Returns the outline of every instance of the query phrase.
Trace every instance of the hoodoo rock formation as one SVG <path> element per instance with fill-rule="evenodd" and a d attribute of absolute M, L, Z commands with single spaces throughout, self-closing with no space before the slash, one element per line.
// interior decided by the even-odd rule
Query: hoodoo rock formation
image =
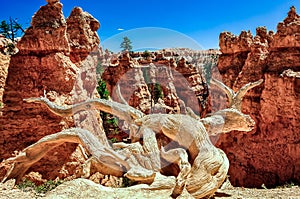
<path fill-rule="evenodd" d="M 118 100 L 114 94 L 116 85 L 120 84 L 123 96 L 130 105 L 141 110 L 145 113 L 149 113 L 151 108 L 154 106 L 153 98 L 157 97 L 153 91 L 155 85 L 161 86 L 161 98 L 165 108 L 164 112 L 171 113 L 179 113 L 183 111 L 185 106 L 192 108 L 196 113 L 205 114 L 206 110 L 208 95 L 208 88 L 203 71 L 203 65 L 212 62 L 212 57 L 218 55 L 218 52 L 202 51 L 197 52 L 186 49 L 169 49 L 150 53 L 146 57 L 144 53 L 130 53 L 119 55 L 110 55 L 105 52 L 102 57 L 102 66 L 104 70 L 101 78 L 107 83 L 107 87 L 114 100 Z M 133 97 L 138 93 L 140 97 Z M 136 98 L 144 98 L 142 101 Z M 139 106 L 143 104 L 143 110 Z M 184 53 L 179 55 L 179 52 Z"/>
<path fill-rule="evenodd" d="M 243 113 L 249 113 L 255 120 L 257 124 L 256 129 L 249 133 L 234 132 L 220 136 L 217 145 L 223 149 L 229 157 L 230 163 L 230 167 L 229 172 L 231 183 L 236 186 L 258 187 L 264 184 L 268 187 L 286 183 L 290 181 L 295 182 L 300 182 L 300 133 L 299 129 L 300 117 L 300 78 L 299 74 L 300 68 L 300 18 L 297 14 L 295 8 L 292 6 L 286 19 L 278 24 L 276 35 L 271 31 L 268 32 L 264 27 L 257 28 L 256 35 L 254 38 L 249 32 L 242 32 L 240 36 L 235 36 L 227 32 L 221 33 L 220 38 L 220 46 L 222 54 L 219 59 L 218 66 L 220 72 L 226 85 L 238 90 L 245 82 L 249 82 L 264 78 L 264 84 L 254 89 L 244 97 L 243 108 Z"/>
<path fill-rule="evenodd" d="M 35 14 L 32 19 L 31 26 L 26 30 L 25 34 L 18 43 L 19 52 L 11 57 L 8 72 L 3 99 L 5 106 L 3 109 L 3 115 L 0 119 L 0 130 L 1 134 L 0 143 L 0 161 L 7 158 L 11 157 L 15 152 L 23 149 L 46 135 L 52 134 L 74 125 L 73 119 L 64 119 L 51 113 L 45 106 L 22 102 L 26 98 L 43 96 L 45 92 L 48 98 L 52 101 L 61 105 L 69 105 L 73 103 L 72 92 L 79 92 L 80 85 L 74 90 L 75 82 L 83 76 L 80 71 L 84 60 L 94 47 L 99 45 L 99 40 L 96 31 L 99 27 L 99 22 L 79 8 L 75 8 L 66 22 L 62 12 L 62 5 L 58 0 L 54 1 L 49 0 L 47 5 L 41 7 Z M 45 159 L 37 164 L 34 169 L 42 174 L 44 178 L 50 179 L 58 176 L 63 177 L 71 175 L 74 169 L 67 168 L 66 164 L 77 145 L 71 144 L 64 144 L 49 153 Z M 87 81 L 80 87 L 90 87 L 95 89 L 95 85 Z M 55 156 L 58 152 L 61 156 Z M 62 171 L 63 164 L 65 169 Z M 90 94 L 89 98 L 93 98 Z M 63 172 L 58 174 L 60 170 Z"/>
<path fill-rule="evenodd" d="M 0 73 L 0 104 L 3 90 L 3 107 L 0 114 L 0 162 L 8 158 L 47 135 L 53 134 L 75 125 L 91 131 L 97 138 L 105 137 L 98 112 L 90 111 L 82 112 L 72 118 L 63 118 L 52 113 L 43 104 L 25 103 L 23 99 L 31 97 L 39 97 L 44 95 L 53 102 L 60 105 L 71 105 L 97 96 L 95 89 L 97 85 L 96 64 L 100 57 L 101 78 L 105 81 L 113 100 L 123 102 L 116 89 L 121 88 L 121 94 L 129 105 L 145 113 L 184 113 L 185 107 L 189 107 L 197 114 L 203 116 L 210 110 L 207 81 L 211 76 L 210 72 L 215 58 L 219 56 L 218 68 L 225 84 L 237 92 L 246 83 L 264 79 L 264 83 L 250 91 L 244 98 L 242 112 L 250 115 L 256 121 L 256 128 L 251 132 L 233 132 L 221 135 L 216 141 L 216 145 L 225 151 L 230 161 L 229 175 L 232 185 L 258 187 L 262 185 L 275 186 L 289 181 L 300 182 L 300 133 L 299 129 L 300 115 L 300 17 L 293 6 L 284 21 L 279 23 L 275 34 L 264 27 L 257 28 L 255 37 L 250 32 L 242 31 L 238 37 L 226 31 L 220 35 L 220 50 L 222 54 L 212 51 L 190 51 L 186 49 L 167 49 L 151 53 L 125 53 L 121 55 L 114 55 L 107 51 L 97 54 L 100 41 L 96 32 L 100 25 L 98 21 L 80 8 L 74 8 L 70 16 L 65 20 L 62 11 L 62 4 L 57 0 L 47 0 L 48 4 L 42 7 L 35 14 L 29 27 L 17 46 L 19 52 L 10 58 L 0 53 L 1 64 Z M 32 168 L 48 179 L 59 177 L 63 178 L 72 175 L 81 161 L 79 156 L 72 155 L 77 146 L 76 144 L 63 144 L 48 154 Z M 227 97 L 212 92 L 210 98 L 218 98 L 220 102 Z M 105 138 L 100 142 L 104 145 L 110 145 Z M 8 75 L 5 80 L 6 69 L 8 65 Z M 5 171 L 0 170 L 0 179 Z M 0 36 L 0 50 L 2 51 L 1 40 Z M 208 66 L 207 72 L 202 70 Z M 92 121 L 86 119 L 92 117 Z"/>
<path fill-rule="evenodd" d="M 113 99 L 119 101 L 116 90 L 117 89 L 116 85 L 119 85 L 121 89 L 121 93 L 125 100 L 132 106 L 146 113 L 150 113 L 151 103 L 151 99 L 146 82 L 145 82 L 142 70 L 140 67 L 137 67 L 138 63 L 130 57 L 129 53 L 124 53 L 118 57 L 114 57 L 108 65 L 104 65 L 103 60 L 101 60 L 104 71 L 101 78 L 106 82 L 107 88 Z"/>

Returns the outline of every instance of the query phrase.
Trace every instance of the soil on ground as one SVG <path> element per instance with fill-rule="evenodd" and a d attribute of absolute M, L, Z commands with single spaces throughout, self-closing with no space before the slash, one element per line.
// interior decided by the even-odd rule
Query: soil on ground
<path fill-rule="evenodd" d="M 227 188 L 220 190 L 215 194 L 214 199 L 251 199 L 255 198 L 264 199 L 274 198 L 283 199 L 300 199 L 300 186 L 294 186 L 290 185 L 289 187 L 284 187 L 272 189 L 255 189 L 251 188 L 233 187 Z M 0 183 L 0 199 L 26 199 L 30 198 L 32 199 L 36 198 L 43 199 L 47 198 L 47 194 L 43 194 L 35 192 L 32 188 L 26 188 L 22 190 L 19 189 L 15 186 L 13 181 L 9 181 L 5 183 Z M 73 196 L 69 195 L 68 197 L 69 192 L 65 192 L 67 194 L 62 197 L 58 196 L 57 198 L 74 198 L 74 194 Z M 151 193 L 150 192 L 147 194 L 143 193 L 143 198 L 151 198 Z M 100 197 L 104 199 L 110 198 L 111 194 L 109 191 L 107 196 L 103 195 Z M 130 193 L 126 191 L 126 196 L 136 193 Z M 51 190 L 52 193 L 55 192 L 55 190 Z M 53 195 L 49 198 L 53 198 Z M 179 198 L 185 198 L 184 196 Z M 149 194 L 149 197 L 146 196 Z M 121 197 L 124 198 L 124 196 Z M 93 198 L 95 197 L 90 197 Z M 189 198 L 191 197 L 186 197 Z"/>

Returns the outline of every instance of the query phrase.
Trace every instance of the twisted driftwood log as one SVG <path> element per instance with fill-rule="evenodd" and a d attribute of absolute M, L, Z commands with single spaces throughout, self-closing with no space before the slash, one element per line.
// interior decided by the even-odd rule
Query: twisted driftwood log
<path fill-rule="evenodd" d="M 235 130 L 246 131 L 251 131 L 255 124 L 251 117 L 242 113 L 241 108 L 242 98 L 248 90 L 262 83 L 262 80 L 245 85 L 241 90 L 236 93 L 219 81 L 214 80 L 213 83 L 225 91 L 229 99 L 229 108 L 218 111 L 205 118 L 200 118 L 196 115 L 188 108 L 187 113 L 190 115 L 175 114 L 177 115 L 163 114 L 157 114 L 145 115 L 140 111 L 127 105 L 102 99 L 97 99 L 91 100 L 68 107 L 61 107 L 54 104 L 44 97 L 24 99 L 27 102 L 31 102 L 44 104 L 54 113 L 61 116 L 69 116 L 83 110 L 92 109 L 97 109 L 115 115 L 120 118 L 125 120 L 130 126 L 131 136 L 137 138 L 142 138 L 143 144 L 136 142 L 128 144 L 120 142 L 113 145 L 113 147 L 103 145 L 93 134 L 86 130 L 78 128 L 69 129 L 50 135 L 44 137 L 34 144 L 29 146 L 22 151 L 15 157 L 6 160 L 11 166 L 3 181 L 14 178 L 19 181 L 30 167 L 36 162 L 40 160 L 45 154 L 53 148 L 65 142 L 71 142 L 80 144 L 93 156 L 86 161 L 83 177 L 89 177 L 89 167 L 95 167 L 99 172 L 116 176 L 125 176 L 132 180 L 142 183 L 149 184 L 148 189 L 173 189 L 172 197 L 178 197 L 185 188 L 190 194 L 196 198 L 200 198 L 212 196 L 221 185 L 225 179 L 229 168 L 229 162 L 224 152 L 213 145 L 208 136 Z M 159 149 L 156 134 L 161 132 L 172 140 L 178 143 L 180 147 L 165 151 L 164 146 Z M 165 176 L 161 164 L 161 159 L 178 166 L 179 172 L 173 176 Z"/>

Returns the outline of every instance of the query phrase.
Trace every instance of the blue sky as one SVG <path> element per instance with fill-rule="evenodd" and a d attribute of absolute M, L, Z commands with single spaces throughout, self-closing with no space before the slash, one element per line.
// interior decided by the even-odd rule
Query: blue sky
<path fill-rule="evenodd" d="M 202 48 L 218 48 L 218 41 L 219 33 L 223 31 L 229 31 L 235 34 L 239 34 L 241 30 L 250 30 L 254 35 L 256 26 L 265 26 L 270 30 L 276 30 L 277 23 L 285 18 L 289 10 L 290 6 L 295 5 L 299 14 L 300 6 L 300 0 L 260 0 L 236 1 L 224 0 L 220 1 L 200 0 L 149 0 L 145 1 L 139 0 L 120 1 L 108 0 L 61 0 L 64 6 L 63 11 L 66 17 L 70 14 L 71 10 L 74 6 L 79 6 L 99 20 L 101 24 L 100 30 L 98 32 L 102 42 L 104 44 L 115 39 L 108 39 L 112 37 L 118 38 L 117 33 L 119 37 L 131 33 L 126 31 L 138 28 L 137 30 L 143 29 L 144 32 L 130 38 L 134 45 L 140 42 L 149 39 L 148 43 L 158 42 L 153 47 L 168 41 L 168 37 L 171 42 L 178 41 L 178 38 L 171 41 L 172 36 L 179 36 L 180 40 L 184 41 L 180 36 L 185 35 L 186 42 L 182 43 L 196 42 Z M 24 27 L 29 26 L 32 16 L 41 6 L 46 4 L 46 0 L 1 0 L 1 5 L 0 20 L 8 19 L 9 17 L 16 18 Z M 162 30 L 162 35 L 169 32 L 171 35 L 160 40 L 152 41 L 149 34 L 153 37 L 153 34 L 160 38 L 159 34 L 154 32 L 150 34 L 148 27 L 153 27 L 157 30 Z M 183 45 L 180 42 L 175 45 Z M 145 33 L 149 33 L 147 38 Z M 186 46 L 177 46 L 181 48 Z"/>

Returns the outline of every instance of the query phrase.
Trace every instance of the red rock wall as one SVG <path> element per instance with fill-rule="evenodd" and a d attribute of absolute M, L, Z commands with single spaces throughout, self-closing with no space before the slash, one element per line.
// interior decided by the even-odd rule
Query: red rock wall
<path fill-rule="evenodd" d="M 4 107 L 3 100 L 3 96 L 6 79 L 7 78 L 8 68 L 10 60 L 12 54 L 16 54 L 18 51 L 18 50 L 15 45 L 17 45 L 9 39 L 5 38 L 4 36 L 0 34 L 0 117 L 2 114 L 2 108 Z M 11 47 L 13 46 L 14 48 Z"/>
<path fill-rule="evenodd" d="M 3 102 L 2 101 L 4 100 L 2 100 L 4 89 L 5 83 L 7 76 L 9 63 L 10 59 L 10 55 L 6 55 L 0 52 L 0 116 L 1 114 L 1 110 L 3 106 Z"/>
<path fill-rule="evenodd" d="M 196 67 L 197 63 L 190 63 L 187 59 L 189 58 L 194 61 L 196 60 L 201 63 L 203 63 L 203 53 L 212 54 L 217 54 L 217 52 L 206 52 L 202 51 L 199 55 L 201 57 L 190 57 L 191 55 L 199 53 L 198 52 L 186 49 L 175 50 L 171 49 L 152 53 L 151 52 L 149 58 L 143 58 L 143 53 L 135 53 L 119 55 L 110 55 L 111 59 L 107 57 L 107 52 L 101 57 L 102 67 L 105 69 L 102 75 L 102 79 L 106 81 L 108 89 L 114 100 L 119 100 L 115 95 L 115 84 L 120 83 L 122 94 L 131 106 L 138 108 L 147 114 L 151 108 L 151 93 L 149 93 L 148 85 L 157 83 L 161 85 L 164 96 L 162 100 L 165 105 L 172 109 L 161 110 L 168 113 L 179 113 L 185 111 L 184 107 L 187 106 L 191 107 L 196 113 L 205 115 L 208 95 L 208 88 L 201 67 Z M 178 54 L 180 52 L 183 53 L 180 59 Z M 142 78 L 140 72 L 143 71 Z M 143 105 L 143 110 L 139 106 Z M 137 96 L 134 96 L 136 92 L 137 90 Z"/>
<path fill-rule="evenodd" d="M 64 119 L 53 114 L 44 106 L 32 103 L 24 103 L 23 99 L 31 97 L 36 97 L 43 96 L 45 91 L 49 99 L 61 105 L 68 105 L 72 104 L 72 92 L 80 70 L 81 61 L 80 57 L 86 56 L 87 52 L 99 44 L 99 39 L 97 33 L 91 34 L 92 42 L 86 42 L 78 44 L 75 53 L 74 49 L 75 41 L 74 33 L 69 29 L 62 12 L 62 4 L 58 1 L 51 1 L 46 5 L 41 7 L 35 14 L 32 19 L 31 26 L 26 30 L 25 34 L 18 43 L 19 53 L 12 56 L 10 61 L 3 99 L 5 106 L 3 110 L 3 115 L 0 119 L 0 130 L 1 134 L 0 141 L 0 161 L 7 158 L 11 157 L 15 151 L 19 151 L 32 144 L 44 136 L 55 133 L 74 125 L 73 119 Z M 47 157 L 38 163 L 31 169 L 43 173 L 43 178 L 49 179 L 58 176 L 65 177 L 71 174 L 64 170 L 65 174 L 59 175 L 58 172 L 69 159 L 71 154 L 76 148 L 76 144 L 63 144 L 63 145 L 48 153 Z M 87 31 L 82 30 L 82 37 L 88 32 L 95 32 L 98 26 L 94 24 L 96 20 L 92 20 L 94 25 L 89 25 L 90 16 L 83 13 L 81 9 L 75 8 L 68 20 L 75 30 L 79 30 L 82 23 L 86 23 L 85 30 Z M 71 23 L 77 15 L 85 22 L 78 20 L 78 28 Z"/>
<path fill-rule="evenodd" d="M 224 39 L 224 32 L 220 37 L 220 45 L 222 53 L 218 67 L 225 83 L 230 86 L 235 90 L 239 89 L 245 83 L 263 78 L 264 84 L 250 91 L 245 97 L 243 103 L 243 112 L 248 113 L 256 120 L 256 128 L 251 132 L 232 132 L 228 134 L 220 136 L 217 145 L 223 149 L 229 157 L 230 163 L 229 175 L 231 183 L 236 186 L 255 187 L 260 187 L 263 183 L 268 187 L 279 185 L 288 182 L 300 182 L 300 132 L 299 128 L 300 114 L 300 104 L 299 91 L 300 77 L 299 73 L 300 69 L 300 37 L 298 37 L 300 30 L 300 18 L 296 13 L 295 9 L 292 7 L 283 23 L 278 24 L 277 31 L 275 35 L 271 31 L 267 32 L 265 28 L 258 28 L 254 38 L 249 37 L 247 50 L 243 51 L 247 56 L 241 56 L 235 46 L 245 46 L 243 40 L 234 40 L 233 44 Z"/>
<path fill-rule="evenodd" d="M 133 60 L 128 53 L 124 53 L 118 57 L 114 57 L 111 61 L 108 61 L 107 66 L 104 62 L 104 58 L 100 60 L 104 71 L 101 77 L 106 83 L 107 88 L 111 96 L 114 101 L 118 101 L 122 103 L 119 98 L 116 91 L 116 85 L 120 86 L 121 93 L 123 97 L 127 102 L 130 105 L 146 113 L 149 113 L 151 107 L 150 103 L 151 100 L 147 85 L 145 82 L 143 74 L 141 68 L 137 67 L 138 63 Z"/>

